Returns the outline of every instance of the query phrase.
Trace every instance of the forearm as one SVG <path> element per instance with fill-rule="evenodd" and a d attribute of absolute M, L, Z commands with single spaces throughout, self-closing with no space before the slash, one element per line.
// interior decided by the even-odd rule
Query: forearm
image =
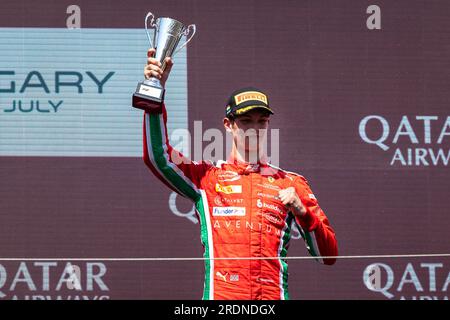
<path fill-rule="evenodd" d="M 172 189 L 181 195 L 196 201 L 200 196 L 197 184 L 200 176 L 204 170 L 203 166 L 195 164 L 176 150 L 171 147 L 167 135 L 167 113 L 163 104 L 160 112 L 146 112 L 144 115 L 144 161 L 153 173 L 162 181 Z"/>
<path fill-rule="evenodd" d="M 335 234 L 322 210 L 317 206 L 313 208 L 306 208 L 306 212 L 302 215 L 298 215 L 295 217 L 297 223 L 303 231 L 305 240 L 309 251 L 313 256 L 323 257 L 324 256 L 337 256 L 338 254 L 337 242 Z M 324 259 L 320 258 L 319 261 L 330 266 L 336 262 L 336 258 L 330 258 Z"/>

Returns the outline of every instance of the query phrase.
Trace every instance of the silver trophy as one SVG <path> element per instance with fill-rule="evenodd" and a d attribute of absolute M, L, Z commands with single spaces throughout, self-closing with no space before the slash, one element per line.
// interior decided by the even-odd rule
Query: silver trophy
<path fill-rule="evenodd" d="M 146 15 L 145 22 L 145 28 L 149 42 L 151 47 L 156 49 L 155 58 L 162 64 L 161 68 L 163 72 L 166 67 L 165 58 L 172 57 L 184 47 L 194 37 L 196 30 L 196 26 L 192 24 L 186 27 L 178 21 L 167 17 L 157 18 L 155 23 L 153 14 L 150 12 Z M 165 90 L 161 84 L 159 79 L 152 77 L 138 84 L 137 89 L 133 96 L 133 106 L 137 108 L 145 110 L 159 105 L 163 102 Z M 190 34 L 192 35 L 176 50 L 182 36 L 187 36 Z M 149 32 L 148 21 L 151 17 L 150 28 L 154 28 L 153 42 Z"/>

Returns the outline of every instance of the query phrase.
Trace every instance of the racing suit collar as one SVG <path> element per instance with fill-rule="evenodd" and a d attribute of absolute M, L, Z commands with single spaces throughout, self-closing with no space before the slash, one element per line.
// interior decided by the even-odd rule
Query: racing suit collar
<path fill-rule="evenodd" d="M 274 173 L 270 172 L 269 174 L 270 169 L 272 169 L 268 161 L 267 157 L 262 157 L 255 163 L 248 162 L 239 160 L 232 155 L 230 155 L 227 160 L 226 164 L 232 167 L 233 169 L 241 174 L 247 174 L 253 172 L 262 172 L 260 173 L 270 175 Z"/>

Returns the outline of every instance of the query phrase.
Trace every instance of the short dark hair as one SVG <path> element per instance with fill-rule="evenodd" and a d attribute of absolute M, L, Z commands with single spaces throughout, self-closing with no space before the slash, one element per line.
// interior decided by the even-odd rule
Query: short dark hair
<path fill-rule="evenodd" d="M 231 114 L 225 117 L 230 120 L 232 122 L 234 122 L 236 118 L 234 115 Z"/>

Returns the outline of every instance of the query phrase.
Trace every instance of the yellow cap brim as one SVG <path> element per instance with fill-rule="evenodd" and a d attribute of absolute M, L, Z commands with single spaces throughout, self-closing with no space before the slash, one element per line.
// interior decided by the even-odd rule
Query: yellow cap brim
<path fill-rule="evenodd" d="M 272 110 L 267 106 L 257 105 L 251 105 L 239 109 L 234 112 L 235 115 L 241 115 L 246 113 L 257 108 L 264 109 L 268 111 L 272 114 L 274 114 Z"/>

